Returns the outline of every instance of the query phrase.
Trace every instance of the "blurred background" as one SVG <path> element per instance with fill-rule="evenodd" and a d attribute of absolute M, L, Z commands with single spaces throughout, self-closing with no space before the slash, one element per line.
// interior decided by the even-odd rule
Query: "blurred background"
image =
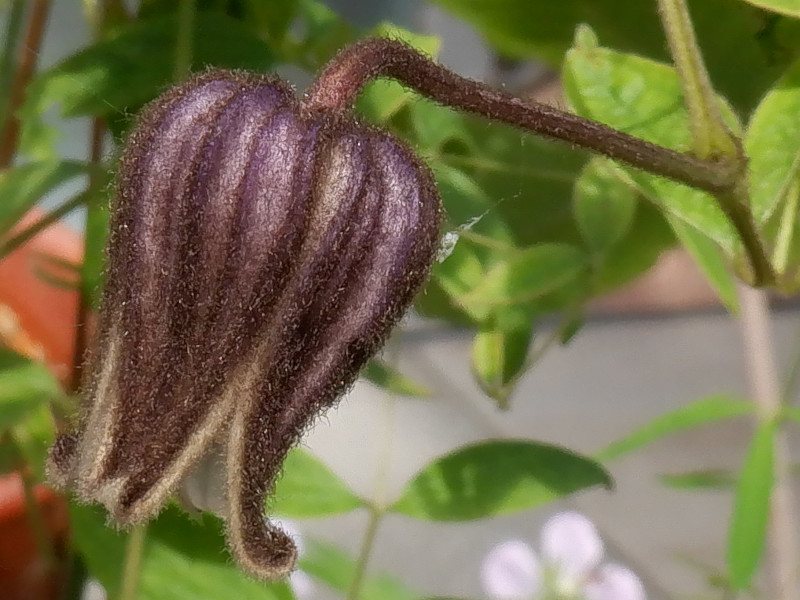
<path fill-rule="evenodd" d="M 411 314 L 384 351 L 408 377 L 432 390 L 429 398 L 398 397 L 363 381 L 314 427 L 303 443 L 364 497 L 392 499 L 423 464 L 466 443 L 493 438 L 529 438 L 561 445 L 590 455 L 652 419 L 697 398 L 722 392 L 746 393 L 740 326 L 722 307 L 689 258 L 680 251 L 668 251 L 644 277 L 609 295 L 594 301 L 581 332 L 566 346 L 555 345 L 518 383 L 509 410 L 501 410 L 478 388 L 469 369 L 471 332 Z M 610 465 L 616 489 L 591 491 L 537 511 L 470 523 L 436 524 L 390 515 L 380 526 L 371 568 L 391 573 L 434 595 L 476 597 L 481 560 L 494 545 L 509 539 L 524 539 L 536 547 L 541 524 L 558 510 L 576 509 L 593 519 L 606 543 L 608 557 L 630 567 L 643 578 L 651 599 L 687 597 L 702 593 L 724 567 L 726 530 L 732 502 L 731 488 L 689 489 L 676 482 L 679 475 L 698 470 L 736 471 L 753 428 L 746 418 L 669 437 Z M 352 24 L 365 30 L 387 20 L 417 32 L 441 37 L 440 60 L 459 73 L 562 106 L 557 74 L 542 64 L 498 58 L 470 26 L 431 4 L 400 0 L 329 0 L 325 3 Z M 54 1 L 48 33 L 41 50 L 40 67 L 46 68 L 87 44 L 91 34 L 74 0 Z M 358 554 L 368 515 L 357 511 L 342 517 L 296 522 L 302 533 L 328 540 Z M 773 328 L 781 365 L 790 364 L 798 351 L 800 332 L 796 306 L 789 302 L 775 310 Z M 45 118 L 60 130 L 58 149 L 62 156 L 83 159 L 89 135 L 89 119 L 61 119 L 55 107 Z M 86 184 L 78 179 L 45 201 L 55 207 Z M 66 218 L 70 227 L 81 230 L 86 216 L 79 209 Z M 309 82 L 300 72 L 288 68 L 283 73 L 301 87 Z M 545 320 L 537 333 L 543 340 L 557 323 Z M 337 597 L 319 585 L 310 597 L 321 599 Z"/>

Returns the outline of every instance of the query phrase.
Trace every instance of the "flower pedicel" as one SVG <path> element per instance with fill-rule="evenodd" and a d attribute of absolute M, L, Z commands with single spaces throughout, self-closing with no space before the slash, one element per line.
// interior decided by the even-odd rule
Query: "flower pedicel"
<path fill-rule="evenodd" d="M 82 501 L 103 503 L 116 523 L 127 526 L 153 517 L 201 459 L 219 459 L 225 470 L 223 514 L 233 555 L 242 568 L 259 577 L 274 579 L 290 572 L 297 553 L 290 538 L 265 518 L 264 503 L 286 454 L 317 414 L 334 404 L 385 339 L 427 277 L 437 249 L 441 208 L 431 172 L 410 149 L 387 133 L 355 122 L 350 108 L 365 82 L 388 75 L 445 104 L 589 148 L 623 161 L 715 192 L 726 180 L 707 164 L 543 105 L 529 103 L 455 75 L 400 42 L 370 38 L 339 53 L 301 101 L 278 79 L 239 72 L 209 71 L 169 91 L 145 108 L 126 144 L 119 169 L 107 251 L 108 271 L 96 343 L 89 360 L 83 391 L 86 404 L 76 431 L 59 437 L 51 452 L 48 471 L 54 484 L 75 489 Z"/>

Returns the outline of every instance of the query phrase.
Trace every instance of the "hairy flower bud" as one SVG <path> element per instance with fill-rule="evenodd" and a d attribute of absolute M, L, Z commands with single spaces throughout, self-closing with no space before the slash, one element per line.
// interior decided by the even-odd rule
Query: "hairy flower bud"
<path fill-rule="evenodd" d="M 287 452 L 317 414 L 334 403 L 351 384 L 368 358 L 376 352 L 425 279 L 437 248 L 440 204 L 430 171 L 398 140 L 336 111 L 306 111 L 288 86 L 275 79 L 237 72 L 210 71 L 168 92 L 146 108 L 128 142 L 121 161 L 108 250 L 108 275 L 100 317 L 98 342 L 91 358 L 85 387 L 86 407 L 77 432 L 59 438 L 50 456 L 51 479 L 74 488 L 84 501 L 102 502 L 118 524 L 132 524 L 154 516 L 199 459 L 221 449 L 225 472 L 225 515 L 232 552 L 242 567 L 255 575 L 275 579 L 293 568 L 296 553 L 290 538 L 265 519 L 264 502 Z"/>

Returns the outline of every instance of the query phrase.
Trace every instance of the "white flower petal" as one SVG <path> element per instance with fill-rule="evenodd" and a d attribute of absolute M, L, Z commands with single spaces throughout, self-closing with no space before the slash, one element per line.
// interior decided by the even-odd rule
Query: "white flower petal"
<path fill-rule="evenodd" d="M 96 579 L 88 579 L 84 585 L 80 596 L 81 600 L 107 600 L 107 594 L 105 589 Z"/>
<path fill-rule="evenodd" d="M 575 512 L 562 512 L 551 517 L 542 528 L 541 537 L 542 558 L 546 565 L 555 567 L 558 571 L 559 587 L 566 589 L 574 589 L 577 582 L 582 581 L 599 565 L 604 551 L 603 544 L 593 523 L 587 517 Z"/>
<path fill-rule="evenodd" d="M 480 573 L 481 581 L 484 591 L 493 600 L 528 600 L 541 591 L 542 579 L 541 566 L 532 548 L 525 542 L 518 540 L 511 540 L 495 546 L 487 555 L 482 564 Z"/>
<path fill-rule="evenodd" d="M 610 563 L 602 566 L 587 582 L 584 587 L 585 600 L 646 600 L 646 594 L 641 580 L 630 570 L 620 565 Z"/>

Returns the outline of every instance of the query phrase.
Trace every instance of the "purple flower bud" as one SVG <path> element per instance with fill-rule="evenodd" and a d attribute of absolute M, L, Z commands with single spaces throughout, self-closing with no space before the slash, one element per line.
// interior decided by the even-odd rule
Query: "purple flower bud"
<path fill-rule="evenodd" d="M 240 566 L 259 577 L 276 578 L 293 569 L 296 551 L 289 537 L 265 519 L 264 502 L 287 452 L 318 413 L 334 404 L 386 338 L 426 278 L 437 247 L 441 205 L 430 172 L 405 145 L 380 130 L 355 123 L 351 116 L 326 111 L 308 115 L 287 85 L 278 80 L 237 72 L 210 71 L 168 92 L 146 108 L 128 142 L 121 161 L 108 250 L 109 267 L 96 347 L 87 370 L 86 407 L 77 432 L 60 438 L 52 450 L 50 469 L 53 480 L 74 487 L 82 500 L 103 503 L 118 524 L 132 524 L 154 516 L 199 459 L 217 451 L 225 467 L 225 501 L 229 543 Z"/>

